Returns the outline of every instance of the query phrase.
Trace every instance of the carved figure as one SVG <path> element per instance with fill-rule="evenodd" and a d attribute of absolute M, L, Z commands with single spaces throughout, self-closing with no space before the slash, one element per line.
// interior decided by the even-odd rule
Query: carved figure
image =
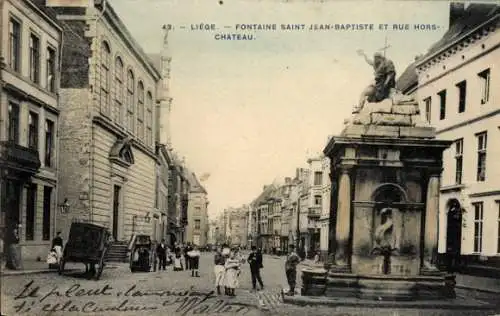
<path fill-rule="evenodd" d="M 363 92 L 360 98 L 358 106 L 355 112 L 359 112 L 363 107 L 366 101 L 371 102 L 379 102 L 389 97 L 392 89 L 394 89 L 396 84 L 396 71 L 393 62 L 379 53 L 375 53 L 373 60 L 369 59 L 365 53 L 359 49 L 358 54 L 364 57 L 367 63 L 374 67 L 374 82 L 367 87 Z"/>

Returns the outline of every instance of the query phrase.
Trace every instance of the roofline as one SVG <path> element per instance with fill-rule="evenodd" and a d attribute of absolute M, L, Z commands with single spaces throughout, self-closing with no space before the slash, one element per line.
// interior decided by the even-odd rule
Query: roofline
<path fill-rule="evenodd" d="M 121 36 L 124 40 L 125 44 L 131 49 L 135 56 L 139 61 L 152 76 L 157 80 L 161 80 L 161 74 L 151 63 L 147 55 L 142 48 L 136 41 L 130 33 L 108 0 L 95 1 L 94 5 L 95 7 L 99 6 L 104 8 L 104 15 L 107 19 Z"/>
<path fill-rule="evenodd" d="M 41 16 L 54 27 L 60 31 L 60 32 L 62 36 L 63 30 L 63 28 L 55 21 L 51 18 L 30 0 L 24 0 L 24 2 L 30 6 L 33 9 L 38 12 L 39 15 Z"/>
<path fill-rule="evenodd" d="M 482 28 L 498 19 L 500 17 L 500 13 L 493 16 L 493 17 L 486 21 L 476 27 L 455 40 L 451 42 L 447 45 L 443 47 L 439 50 L 428 56 L 424 58 L 419 62 L 418 61 L 414 67 L 419 68 L 430 61 L 432 59 L 436 57 L 465 39 Z"/>

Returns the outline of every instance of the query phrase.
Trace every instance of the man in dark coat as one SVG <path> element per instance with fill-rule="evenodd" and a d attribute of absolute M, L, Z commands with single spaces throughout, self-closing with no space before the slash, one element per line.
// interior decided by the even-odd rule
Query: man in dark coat
<path fill-rule="evenodd" d="M 191 268 L 191 259 L 188 255 L 189 252 L 193 250 L 193 249 L 190 243 L 189 243 L 185 246 L 184 251 L 184 256 L 186 268 L 186 270 L 190 270 Z"/>
<path fill-rule="evenodd" d="M 162 242 L 158 244 L 156 251 L 159 262 L 158 270 L 159 269 L 160 271 L 163 267 L 163 270 L 166 270 L 166 253 L 167 247 L 163 238 L 161 241 Z"/>
<path fill-rule="evenodd" d="M 257 280 L 259 283 L 262 290 L 264 287 L 262 279 L 260 273 L 260 269 L 263 267 L 262 262 L 262 255 L 259 250 L 258 252 L 255 246 L 252 246 L 251 251 L 247 260 L 250 266 L 250 270 L 251 274 L 253 290 L 257 290 L 256 289 Z"/>

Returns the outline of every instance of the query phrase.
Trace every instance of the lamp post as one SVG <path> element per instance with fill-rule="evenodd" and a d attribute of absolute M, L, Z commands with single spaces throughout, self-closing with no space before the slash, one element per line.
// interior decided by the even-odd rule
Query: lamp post
<path fill-rule="evenodd" d="M 70 205 L 67 198 L 65 198 L 63 203 L 59 204 L 59 208 L 61 213 L 64 214 L 68 213 L 70 208 Z"/>
<path fill-rule="evenodd" d="M 297 233 L 296 244 L 296 251 L 299 251 L 300 241 L 300 197 L 299 197 L 297 205 L 297 228 L 296 235 Z"/>

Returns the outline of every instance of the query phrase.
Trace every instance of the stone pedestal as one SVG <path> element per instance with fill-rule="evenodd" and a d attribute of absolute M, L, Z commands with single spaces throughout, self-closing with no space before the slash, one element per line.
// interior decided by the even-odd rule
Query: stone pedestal
<path fill-rule="evenodd" d="M 435 130 L 421 121 L 417 103 L 395 97 L 395 100 L 385 100 L 379 104 L 367 104 L 364 109 L 347 124 L 342 134 L 331 139 L 324 152 L 330 159 L 336 206 L 330 216 L 335 219 L 335 231 L 334 260 L 329 270 L 307 270 L 303 272 L 303 294 L 395 300 L 438 299 L 454 297 L 454 276 L 439 272 L 434 265 L 434 255 L 437 251 L 438 229 L 438 207 L 439 181 L 443 151 L 450 146 L 451 141 L 435 140 Z"/>

